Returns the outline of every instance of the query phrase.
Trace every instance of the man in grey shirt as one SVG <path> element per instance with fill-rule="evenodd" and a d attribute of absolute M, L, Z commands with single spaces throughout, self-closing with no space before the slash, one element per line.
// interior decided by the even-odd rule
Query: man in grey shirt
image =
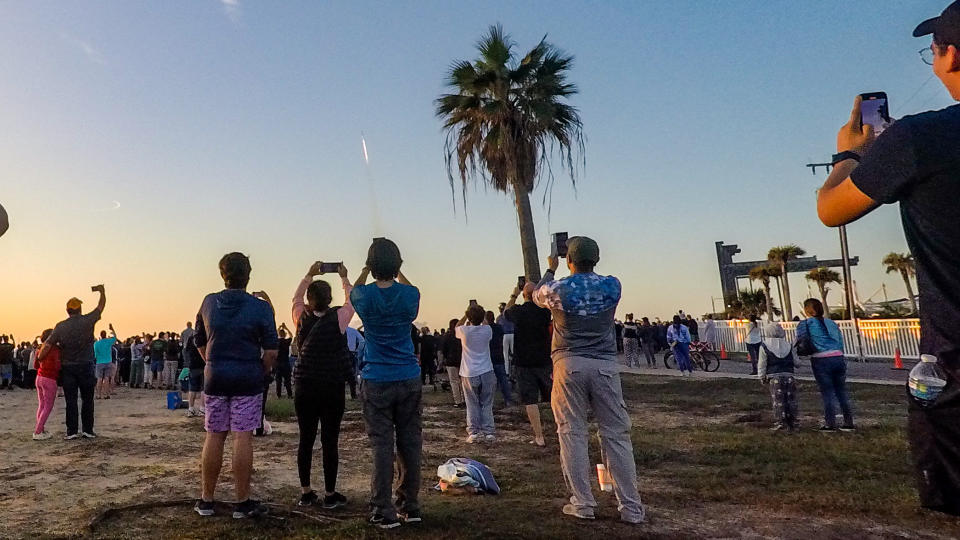
<path fill-rule="evenodd" d="M 76 439 L 81 435 L 85 438 L 95 438 L 94 425 L 94 393 L 97 382 L 94 371 L 94 329 L 96 322 L 100 320 L 105 304 L 105 289 L 103 285 L 97 285 L 91 289 L 100 294 L 98 306 L 87 314 L 81 314 L 82 301 L 73 297 L 67 302 L 66 309 L 69 317 L 55 326 L 51 335 L 42 346 L 38 359 L 42 361 L 53 345 L 59 347 L 61 352 L 61 377 L 66 407 L 66 440 Z M 77 402 L 78 390 L 81 400 L 80 419 L 82 423 L 82 431 L 78 434 L 78 419 Z"/>
<path fill-rule="evenodd" d="M 571 494 L 570 503 L 563 507 L 563 513 L 581 519 L 594 519 L 595 499 L 591 491 L 591 475 L 588 451 L 588 408 L 592 410 L 598 425 L 604 465 L 611 475 L 623 522 L 638 524 L 645 520 L 645 512 L 638 493 L 636 469 L 631 439 L 631 421 L 624 403 L 618 366 L 614 317 L 621 295 L 621 284 L 616 277 L 598 275 L 592 270 L 599 261 L 599 246 L 588 237 L 573 237 L 568 240 L 567 262 L 571 275 L 561 280 L 553 280 L 560 261 L 553 253 L 548 259 L 548 269 L 533 296 L 535 304 L 552 310 L 554 325 L 552 356 L 554 367 L 552 407 L 558 429 L 563 474 Z"/>

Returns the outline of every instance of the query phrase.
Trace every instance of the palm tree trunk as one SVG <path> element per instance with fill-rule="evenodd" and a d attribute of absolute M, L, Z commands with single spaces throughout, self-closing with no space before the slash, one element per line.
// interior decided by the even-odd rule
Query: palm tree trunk
<path fill-rule="evenodd" d="M 913 315 L 918 315 L 918 311 L 910 279 L 909 273 L 905 271 L 901 271 L 901 274 L 904 280 L 908 297 Z"/>
<path fill-rule="evenodd" d="M 771 295 L 771 289 L 769 283 L 764 283 L 764 291 L 766 299 L 766 309 L 769 323 L 773 321 L 773 309 Z"/>
<path fill-rule="evenodd" d="M 789 285 L 789 279 L 787 271 L 787 263 L 782 261 L 781 265 L 783 296 L 783 304 L 782 308 L 784 313 L 784 320 L 792 320 L 792 308 Z"/>
<path fill-rule="evenodd" d="M 529 195 L 525 190 L 514 188 L 518 218 L 518 222 L 524 266 L 524 271 L 527 281 L 535 283 L 539 282 L 541 278 L 540 264 L 536 240 L 536 236 Z"/>
<path fill-rule="evenodd" d="M 827 294 L 828 292 L 826 288 L 826 284 L 818 281 L 818 286 L 825 313 L 829 317 L 830 312 L 829 307 L 827 301 Z"/>

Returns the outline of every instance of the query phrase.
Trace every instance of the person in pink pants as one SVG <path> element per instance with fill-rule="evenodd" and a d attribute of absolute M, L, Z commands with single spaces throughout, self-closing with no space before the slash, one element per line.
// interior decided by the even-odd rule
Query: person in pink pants
<path fill-rule="evenodd" d="M 53 409 L 57 395 L 57 381 L 60 369 L 60 353 L 59 348 L 53 347 L 42 361 L 38 360 L 38 372 L 36 382 L 36 386 L 38 397 L 38 406 L 35 430 L 33 436 L 33 440 L 45 440 L 52 437 L 45 429 L 45 424 Z M 49 329 L 43 332 L 42 339 L 45 343 L 53 329 Z"/>

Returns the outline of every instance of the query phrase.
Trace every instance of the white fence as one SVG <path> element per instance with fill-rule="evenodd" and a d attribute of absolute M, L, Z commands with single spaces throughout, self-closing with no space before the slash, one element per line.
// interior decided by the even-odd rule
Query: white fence
<path fill-rule="evenodd" d="M 888 320 L 858 319 L 862 342 L 862 356 L 869 358 L 893 358 L 898 347 L 904 359 L 919 359 L 920 319 L 894 319 Z M 750 322 L 743 320 L 716 321 L 718 348 L 722 342 L 728 352 L 746 352 L 746 339 Z M 852 320 L 837 321 L 843 336 L 845 352 L 848 356 L 859 357 L 856 329 Z M 781 322 L 782 327 L 786 330 L 788 340 L 795 341 L 797 322 Z M 703 335 L 704 322 L 700 322 L 700 331 Z"/>

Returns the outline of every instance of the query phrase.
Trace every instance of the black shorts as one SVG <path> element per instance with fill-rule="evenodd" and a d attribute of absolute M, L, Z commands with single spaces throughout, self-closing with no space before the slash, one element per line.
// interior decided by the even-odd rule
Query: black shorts
<path fill-rule="evenodd" d="M 534 405 L 540 403 L 549 403 L 551 399 L 552 379 L 552 366 L 546 367 L 530 367 L 516 366 L 516 372 L 519 389 L 521 403 L 524 405 Z"/>
<path fill-rule="evenodd" d="M 204 381 L 204 371 L 203 367 L 198 369 L 190 369 L 189 374 L 189 391 L 199 393 L 203 391 Z"/>

